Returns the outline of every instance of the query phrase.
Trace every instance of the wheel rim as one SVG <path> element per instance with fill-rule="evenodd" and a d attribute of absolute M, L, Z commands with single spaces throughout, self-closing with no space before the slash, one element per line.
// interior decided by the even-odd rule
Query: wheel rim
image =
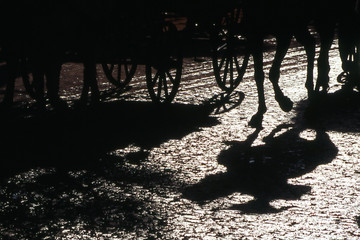
<path fill-rule="evenodd" d="M 215 78 L 218 85 L 221 89 L 229 93 L 233 91 L 241 82 L 245 73 L 249 58 L 250 54 L 248 52 L 240 54 L 236 54 L 236 50 L 231 47 L 226 46 L 224 49 L 214 52 L 213 57 L 213 66 Z"/>
<path fill-rule="evenodd" d="M 146 80 L 149 94 L 153 102 L 157 102 L 170 103 L 174 98 L 179 88 L 182 71 L 182 67 L 183 59 L 181 53 L 181 47 L 179 43 L 176 27 L 171 22 L 164 22 L 160 29 L 153 37 L 152 51 L 150 54 L 150 61 L 146 65 Z"/>
<path fill-rule="evenodd" d="M 102 65 L 105 75 L 109 81 L 117 87 L 122 88 L 126 87 L 129 83 L 134 75 L 137 67 L 137 65 L 129 60 L 124 60 L 119 63 L 112 63 L 108 64 L 104 63 Z"/>
<path fill-rule="evenodd" d="M 224 17 L 221 18 L 220 23 L 214 31 L 212 39 L 213 49 L 213 57 L 212 55 L 214 73 L 216 81 L 219 87 L 227 93 L 231 93 L 239 84 L 244 76 L 250 55 L 246 47 L 247 43 L 246 39 L 239 30 L 242 17 L 242 10 L 238 8 L 230 12 L 226 13 Z"/>
<path fill-rule="evenodd" d="M 149 94 L 153 102 L 159 102 L 170 103 L 174 98 L 177 92 L 179 87 L 182 69 L 182 59 L 173 59 L 172 62 L 171 67 L 167 68 L 155 68 L 153 65 L 149 64 L 146 65 L 146 78 Z"/>

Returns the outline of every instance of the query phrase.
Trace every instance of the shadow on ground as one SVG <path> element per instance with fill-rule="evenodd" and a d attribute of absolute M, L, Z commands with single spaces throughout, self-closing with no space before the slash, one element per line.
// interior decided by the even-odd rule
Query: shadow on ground
<path fill-rule="evenodd" d="M 218 162 L 227 168 L 226 172 L 208 176 L 198 183 L 189 187 L 184 190 L 184 196 L 189 199 L 202 203 L 230 195 L 236 192 L 247 194 L 254 196 L 254 200 L 246 203 L 233 205 L 231 209 L 239 210 L 245 213 L 265 213 L 278 212 L 285 209 L 276 209 L 270 205 L 270 201 L 277 199 L 298 199 L 304 194 L 310 191 L 311 186 L 292 185 L 287 183 L 288 179 L 300 176 L 312 171 L 319 165 L 331 162 L 337 154 L 337 149 L 324 131 L 316 130 L 316 139 L 310 140 L 304 139 L 300 137 L 301 129 L 294 128 L 294 125 L 282 125 L 277 128 L 268 136 L 263 139 L 266 145 L 252 146 L 253 141 L 258 137 L 259 129 L 248 136 L 247 140 L 240 142 L 228 142 L 229 148 L 220 153 L 218 157 Z"/>
<path fill-rule="evenodd" d="M 180 138 L 194 131 L 199 131 L 201 127 L 211 126 L 218 123 L 216 119 L 210 116 L 211 106 L 201 106 L 178 104 L 158 105 L 147 102 L 135 102 L 123 101 L 119 102 L 104 103 L 96 107 L 79 110 L 70 109 L 62 112 L 51 111 L 38 114 L 28 118 L 21 116 L 19 112 L 8 117 L 4 116 L 1 121 L 2 131 L 2 143 L 0 147 L 0 152 L 3 165 L 1 169 L 13 170 L 17 168 L 24 169 L 28 167 L 51 166 L 74 169 L 83 167 L 85 162 L 87 166 L 104 157 L 110 152 L 131 145 L 136 145 L 145 151 L 158 146 L 167 140 Z"/>
<path fill-rule="evenodd" d="M 330 130 L 340 132 L 360 132 L 360 93 L 356 91 L 337 90 L 336 92 L 321 96 L 310 104 L 308 100 L 304 100 L 299 103 L 296 110 L 300 113 L 294 119 L 295 122 L 302 122 L 305 126 L 315 128 L 320 127 L 326 130 Z"/>
<path fill-rule="evenodd" d="M 202 203 L 230 195 L 237 192 L 254 196 L 254 200 L 243 204 L 232 205 L 231 209 L 239 210 L 245 213 L 265 213 L 278 212 L 284 210 L 273 208 L 269 203 L 275 199 L 298 199 L 304 194 L 310 191 L 311 187 L 307 186 L 293 185 L 287 183 L 288 179 L 300 176 L 312 171 L 319 165 L 331 162 L 337 154 L 337 149 L 325 132 L 320 130 L 316 132 L 316 138 L 312 140 L 307 140 L 300 137 L 301 130 L 289 125 L 283 125 L 274 130 L 269 136 L 264 139 L 266 145 L 252 146 L 253 141 L 258 137 L 259 129 L 247 137 L 247 140 L 240 142 L 227 142 L 230 148 L 222 152 L 218 157 L 218 162 L 227 168 L 226 172 L 206 177 L 200 182 L 185 189 L 184 196 L 189 199 Z M 286 131 L 277 136 L 275 136 L 279 131 L 285 129 Z"/>
<path fill-rule="evenodd" d="M 318 98 L 310 106 L 308 100 L 304 100 L 297 105 L 297 114 L 294 119 L 294 125 L 286 125 L 278 126 L 269 136 L 264 139 L 265 145 L 252 146 L 253 141 L 258 137 L 259 130 L 248 136 L 248 140 L 241 142 L 229 142 L 229 150 L 224 150 L 218 157 L 218 162 L 228 168 L 225 173 L 208 176 L 199 183 L 184 189 L 184 196 L 192 200 L 202 203 L 239 192 L 254 196 L 254 200 L 248 203 L 235 205 L 231 208 L 247 212 L 261 213 L 276 212 L 284 209 L 274 209 L 269 203 L 275 199 L 297 199 L 310 190 L 310 186 L 295 186 L 287 183 L 288 179 L 300 176 L 312 171 L 319 165 L 330 163 L 335 157 L 338 151 L 325 131 L 330 130 L 345 132 L 360 132 L 360 93 L 339 91 Z M 313 139 L 302 138 L 301 133 L 308 128 L 314 129 L 315 135 Z"/>
<path fill-rule="evenodd" d="M 147 160 L 149 150 L 170 139 L 180 138 L 194 131 L 200 131 L 202 127 L 213 126 L 219 122 L 208 114 L 213 110 L 208 106 L 199 106 L 178 104 L 158 105 L 146 102 L 121 102 L 102 103 L 100 106 L 81 110 L 70 109 L 63 112 L 49 112 L 33 114 L 30 118 L 28 110 L 15 110 L 2 116 L 1 122 L 2 132 L 2 142 L 0 146 L 1 171 L 0 206 L 0 238 L 9 239 L 44 239 L 49 236 L 54 237 L 69 236 L 72 230 L 75 236 L 80 236 L 82 232 L 91 233 L 96 237 L 96 232 L 108 233 L 110 237 L 121 238 L 120 231 L 142 232 L 156 239 L 161 237 L 159 229 L 165 224 L 167 217 L 156 209 L 156 202 L 148 192 L 165 191 L 173 185 L 171 173 L 148 169 L 138 164 Z M 140 150 L 128 156 L 119 156 L 110 152 L 135 144 Z M 137 186 L 139 194 L 135 195 L 132 188 Z"/>
<path fill-rule="evenodd" d="M 246 213 L 267 213 L 283 211 L 285 208 L 278 209 L 271 206 L 270 202 L 275 199 L 297 199 L 311 190 L 311 186 L 292 185 L 288 183 L 288 179 L 301 176 L 314 170 L 318 165 L 330 163 L 337 156 L 338 150 L 325 131 L 329 130 L 343 132 L 360 132 L 360 96 L 359 92 L 341 90 L 324 96 L 320 96 L 310 104 L 308 100 L 300 101 L 296 107 L 297 115 L 293 118 L 294 125 L 281 125 L 274 129 L 272 133 L 263 139 L 265 145 L 251 146 L 261 130 L 254 131 L 244 142 L 228 142 L 229 149 L 222 151 L 218 158 L 218 162 L 226 167 L 226 172 L 208 176 L 198 183 L 187 187 L 183 192 L 184 197 L 202 204 L 223 197 L 228 196 L 236 192 L 252 195 L 255 199 L 247 203 L 234 205 L 230 208 Z"/>
<path fill-rule="evenodd" d="M 299 121 L 302 116 L 306 118 L 305 125 L 311 127 L 316 127 L 320 126 L 326 130 L 349 133 L 348 132 L 360 133 L 360 93 L 357 91 L 353 91 L 341 89 L 333 93 L 331 93 L 325 96 L 321 96 L 319 100 L 309 105 L 308 101 L 301 102 L 298 106 L 298 110 L 305 109 L 304 116 L 299 115 L 294 121 Z M 360 215 L 355 219 L 360 228 Z M 356 143 L 352 147 L 357 148 Z"/>

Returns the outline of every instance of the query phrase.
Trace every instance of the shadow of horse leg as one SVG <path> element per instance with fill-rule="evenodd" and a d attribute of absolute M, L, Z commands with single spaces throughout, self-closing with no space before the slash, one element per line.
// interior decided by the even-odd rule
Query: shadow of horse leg
<path fill-rule="evenodd" d="M 281 64 L 289 48 L 292 37 L 292 35 L 289 31 L 289 33 L 283 33 L 276 36 L 276 51 L 272 66 L 269 73 L 269 78 L 272 83 L 274 89 L 276 102 L 277 101 L 278 102 L 280 107 L 283 111 L 288 112 L 293 109 L 293 102 L 286 96 L 284 94 L 281 89 L 279 85 L 280 71 Z"/>
<path fill-rule="evenodd" d="M 249 126 L 255 128 L 262 128 L 263 115 L 267 110 L 265 102 L 264 87 L 264 81 L 263 58 L 263 38 L 261 37 L 254 37 L 256 38 L 249 39 L 250 45 L 250 49 L 253 55 L 254 65 L 254 76 L 256 83 L 258 95 L 258 109 L 257 113 L 254 114 L 249 122 Z"/>

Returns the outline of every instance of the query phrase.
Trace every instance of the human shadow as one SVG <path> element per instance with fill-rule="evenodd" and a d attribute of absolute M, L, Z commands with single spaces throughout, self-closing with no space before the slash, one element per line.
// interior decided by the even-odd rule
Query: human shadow
<path fill-rule="evenodd" d="M 288 184 L 288 180 L 292 178 L 298 177 L 310 172 L 320 165 L 329 163 L 334 159 L 338 151 L 335 145 L 331 141 L 328 135 L 323 130 L 315 129 L 316 133 L 316 138 L 308 140 L 299 137 L 303 129 L 297 128 L 292 125 L 288 125 L 284 124 L 279 126 L 268 136 L 263 139 L 265 143 L 264 145 L 252 146 L 260 131 L 259 129 L 255 130 L 245 141 L 237 141 L 227 142 L 229 149 L 222 151 L 218 157 L 218 162 L 226 167 L 227 171 L 222 173 L 207 176 L 199 182 L 184 189 L 183 194 L 185 198 L 201 203 L 205 203 L 223 197 L 230 195 L 236 192 L 252 195 L 255 199 L 243 204 L 236 204 L 230 207 L 230 209 L 239 210 L 245 213 L 264 213 L 279 212 L 287 208 L 275 208 L 270 205 L 271 201 L 277 199 L 299 199 L 301 196 L 310 191 L 311 187 L 309 186 Z M 279 132 L 285 130 L 285 132 Z"/>

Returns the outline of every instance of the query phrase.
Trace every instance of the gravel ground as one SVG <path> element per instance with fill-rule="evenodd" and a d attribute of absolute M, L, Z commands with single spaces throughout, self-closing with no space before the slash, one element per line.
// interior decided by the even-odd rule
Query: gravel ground
<path fill-rule="evenodd" d="M 336 43 L 330 53 L 331 66 L 329 95 L 318 101 L 314 108 L 308 108 L 305 85 L 306 56 L 302 47 L 294 46 L 286 57 L 280 81 L 284 91 L 295 103 L 294 109 L 288 113 L 283 113 L 275 101 L 271 83 L 266 78 L 265 87 L 268 109 L 265 115 L 262 130 L 255 130 L 246 125 L 257 108 L 257 97 L 251 62 L 248 71 L 233 97 L 238 106 L 217 115 L 208 103 L 211 98 L 222 93 L 215 83 L 210 59 L 205 57 L 203 62 L 195 62 L 191 57 L 184 60 L 183 81 L 174 102 L 169 106 L 157 106 L 151 103 L 147 94 L 143 66 L 139 67 L 131 85 L 133 89 L 121 95 L 113 94 L 114 88 L 105 78 L 99 65 L 98 78 L 103 100 L 100 106 L 78 110 L 71 105 L 78 98 L 82 84 L 82 64 L 65 63 L 62 70 L 61 96 L 68 101 L 70 108 L 63 112 L 48 111 L 44 113 L 32 113 L 32 101 L 26 96 L 20 80 L 17 81 L 16 109 L 1 118 L 3 142 L 0 146 L 1 170 L 0 201 L 0 238 L 5 239 L 360 239 L 359 163 L 360 101 L 358 92 L 344 95 L 335 77 L 342 71 Z M 264 52 L 266 72 L 270 66 L 274 51 Z"/>

